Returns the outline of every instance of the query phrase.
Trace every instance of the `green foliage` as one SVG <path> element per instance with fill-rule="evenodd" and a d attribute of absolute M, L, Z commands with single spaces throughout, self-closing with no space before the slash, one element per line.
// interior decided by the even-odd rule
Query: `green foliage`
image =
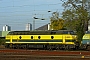
<path fill-rule="evenodd" d="M 1 38 L 0 39 L 0 45 L 5 44 L 5 39 Z"/>
<path fill-rule="evenodd" d="M 86 26 L 89 20 L 89 18 L 88 20 L 89 16 L 88 9 L 87 10 L 88 4 L 89 6 L 88 0 L 66 0 L 68 1 L 64 2 L 63 6 L 65 7 L 65 10 L 62 14 L 64 15 L 62 16 L 65 21 L 65 25 L 68 29 L 75 30 L 77 33 L 77 39 L 80 43 L 82 40 L 82 38 L 85 33 L 86 28 L 85 30 L 85 28 L 88 26 Z"/>
<path fill-rule="evenodd" d="M 63 26 L 64 20 L 63 19 L 59 19 L 57 20 L 51 20 L 51 28 L 54 30 L 58 30 L 63 29 L 64 24 Z"/>
<path fill-rule="evenodd" d="M 59 18 L 59 13 L 57 12 L 53 12 L 51 19 L 51 27 L 50 25 L 51 29 L 56 30 L 60 30 L 64 28 L 64 20 Z"/>

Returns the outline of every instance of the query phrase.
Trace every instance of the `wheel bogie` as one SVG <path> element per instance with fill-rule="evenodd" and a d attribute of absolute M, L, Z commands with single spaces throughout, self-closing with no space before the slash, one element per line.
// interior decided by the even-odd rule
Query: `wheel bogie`
<path fill-rule="evenodd" d="M 51 50 L 68 50 L 76 48 L 75 47 L 75 45 L 62 45 L 56 44 L 58 45 L 51 44 L 53 45 L 49 44 L 44 44 L 46 45 L 40 44 L 37 45 L 35 44 L 36 45 L 32 44 L 33 45 L 27 44 L 10 44 L 6 45 L 8 47 L 6 48 L 19 49 L 27 49 L 34 48 L 38 49 Z"/>

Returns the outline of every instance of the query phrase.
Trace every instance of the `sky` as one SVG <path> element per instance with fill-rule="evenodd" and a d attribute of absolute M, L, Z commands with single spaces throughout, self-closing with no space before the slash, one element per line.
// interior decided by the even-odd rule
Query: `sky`
<path fill-rule="evenodd" d="M 6 25 L 12 26 L 11 27 L 11 29 L 14 30 L 25 30 L 25 27 L 27 23 L 31 23 L 33 26 L 33 19 L 34 21 L 33 17 L 34 17 L 41 18 L 36 20 L 35 21 L 35 28 L 37 28 L 44 25 L 48 23 L 50 23 L 50 18 L 52 15 L 52 13 L 58 11 L 61 17 L 61 14 L 63 10 L 62 3 L 64 3 L 59 0 L 0 0 L 0 31 L 4 30 L 3 29 L 3 26 Z M 42 18 L 46 19 L 42 21 L 43 20 L 39 20 L 42 19 Z M 52 12 L 47 12 L 50 11 Z"/>

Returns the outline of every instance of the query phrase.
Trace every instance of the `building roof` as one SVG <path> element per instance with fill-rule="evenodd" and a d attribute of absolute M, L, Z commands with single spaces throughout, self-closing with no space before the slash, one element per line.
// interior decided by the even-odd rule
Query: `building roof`
<path fill-rule="evenodd" d="M 48 30 L 48 24 L 44 25 L 34 30 Z"/>

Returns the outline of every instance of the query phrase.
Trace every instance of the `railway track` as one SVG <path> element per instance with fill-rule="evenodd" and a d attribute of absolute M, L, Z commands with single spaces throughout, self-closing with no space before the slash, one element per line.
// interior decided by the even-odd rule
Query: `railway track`
<path fill-rule="evenodd" d="M 49 60 L 54 59 L 52 60 L 59 59 L 66 59 L 64 60 L 68 59 L 70 60 L 71 59 L 82 59 L 80 60 L 85 59 L 90 59 L 90 57 L 86 56 L 85 57 L 84 59 L 83 56 L 74 55 L 72 56 L 50 56 L 52 55 L 48 56 L 45 56 L 43 55 L 44 56 L 40 55 L 36 56 L 38 55 L 16 55 L 10 54 L 12 55 L 0 55 L 0 58 L 3 59 L 9 59 L 14 60 L 12 59 L 16 60 L 14 59 L 20 59 L 18 60 L 23 59 L 27 59 L 25 60 L 29 59 L 27 60 L 34 59 L 38 59 L 36 60 L 45 59 L 51 59 Z"/>
<path fill-rule="evenodd" d="M 77 59 L 80 60 L 84 59 L 82 60 L 90 60 L 90 51 L 53 51 L 39 50 L 27 50 L 13 49 L 0 49 L 0 56 L 1 60 L 11 60 L 9 59 L 14 60 L 30 60 L 30 59 L 34 60 L 38 59 L 36 60 L 57 60 L 55 59 L 60 60 L 58 59 L 64 60 L 68 60 L 66 59 L 70 60 L 74 59 L 72 60 L 76 59 L 75 60 Z"/>
<path fill-rule="evenodd" d="M 49 51 L 47 50 L 29 50 L 17 49 L 0 49 L 0 53 L 18 53 L 31 54 L 42 54 L 46 55 L 50 54 L 51 55 L 73 55 L 71 54 L 78 55 L 90 55 L 90 51 L 68 51 L 56 50 Z"/>

